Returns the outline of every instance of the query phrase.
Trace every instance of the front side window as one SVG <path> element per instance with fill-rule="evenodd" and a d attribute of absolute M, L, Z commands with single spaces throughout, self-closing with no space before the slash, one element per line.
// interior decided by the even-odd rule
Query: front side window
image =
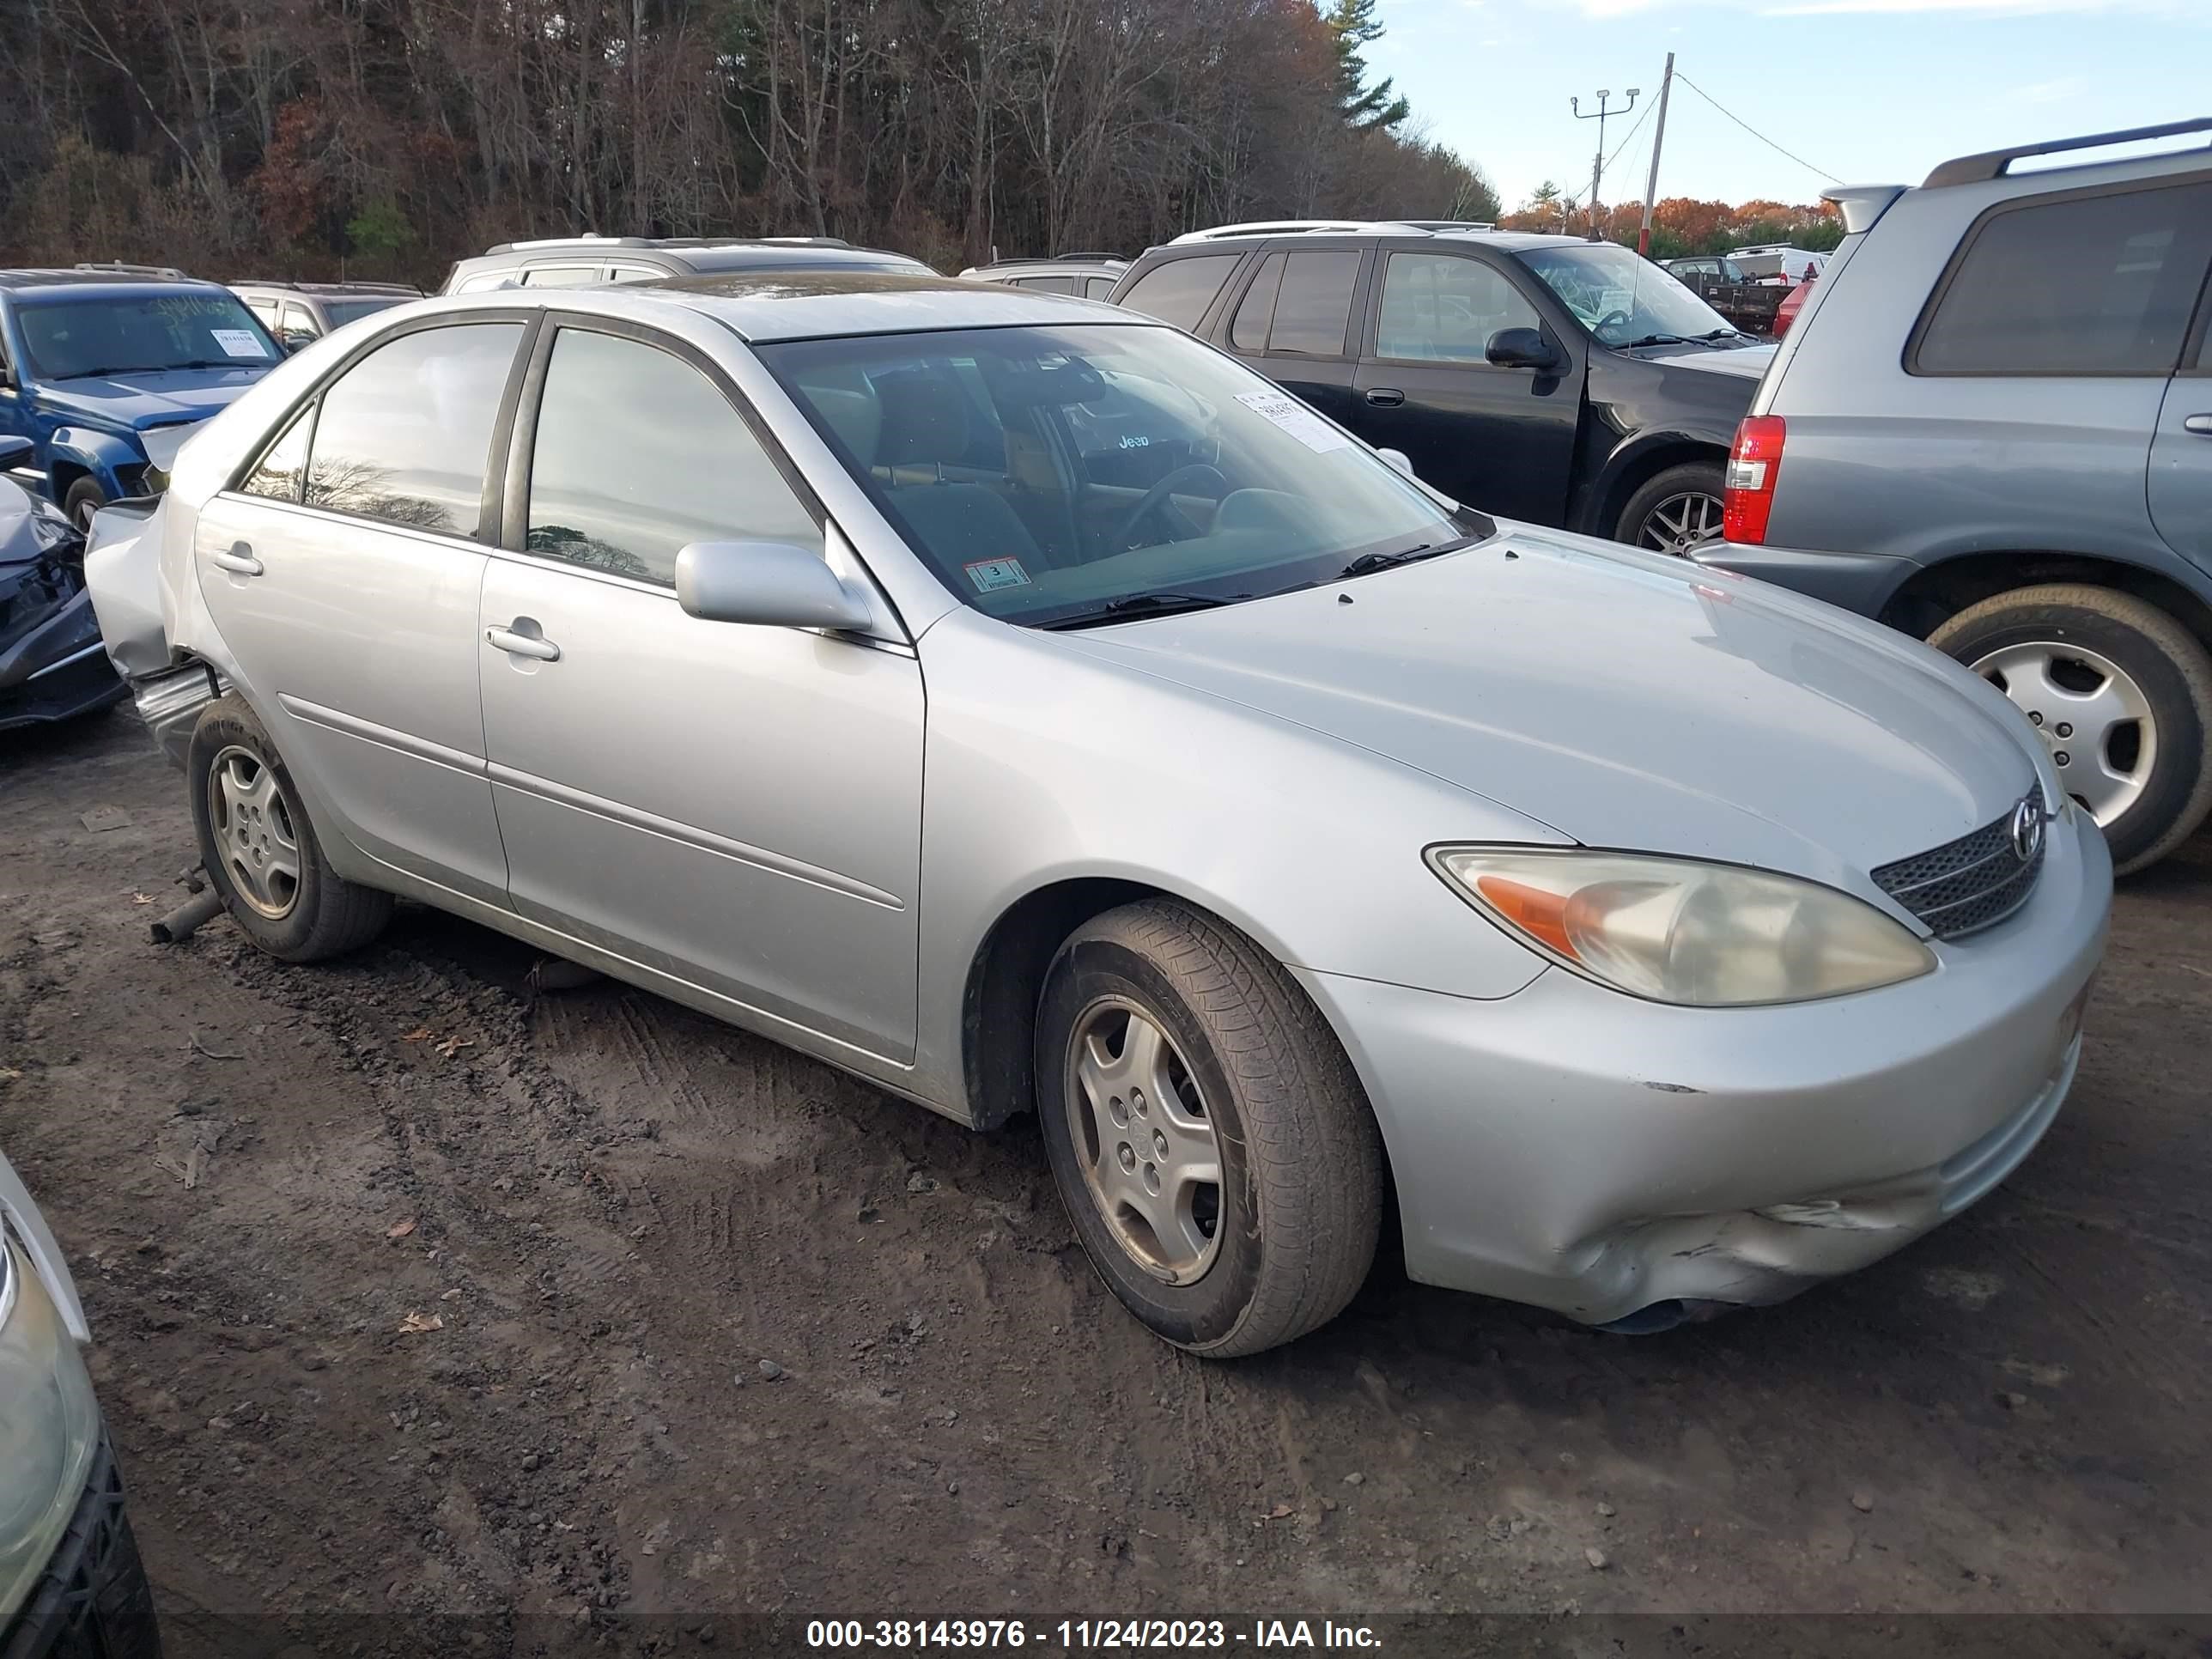
<path fill-rule="evenodd" d="M 745 421 L 704 374 L 665 351 L 635 340 L 577 329 L 562 329 L 555 340 L 538 418 L 530 477 L 527 549 L 532 553 L 662 585 L 672 585 L 677 554 L 691 542 L 767 539 L 822 547 L 823 532 Z"/>
<path fill-rule="evenodd" d="M 323 301 L 323 308 L 333 329 L 343 326 L 361 318 L 407 302 L 402 297 L 391 298 L 326 300 Z"/>
<path fill-rule="evenodd" d="M 978 611 L 1028 625 L 1070 625 L 1135 614 L 1127 603 L 1229 603 L 1334 579 L 1402 557 L 1448 550 L 1492 528 L 1479 514 L 1451 514 L 1366 448 L 1265 379 L 1174 329 L 1123 324 L 952 331 L 774 343 L 757 349 L 853 475 L 949 589 Z"/>
<path fill-rule="evenodd" d="M 313 337 L 319 337 L 321 331 L 312 315 L 305 308 L 288 302 L 283 309 L 282 331 L 285 334 L 300 333 Z"/>
<path fill-rule="evenodd" d="M 18 299 L 18 323 L 32 366 L 41 377 L 52 380 L 167 371 L 270 368 L 282 355 L 265 327 L 240 299 L 226 291 L 153 293 L 69 300 Z"/>
<path fill-rule="evenodd" d="M 1514 256 L 1540 279 L 1600 343 L 1617 349 L 1729 337 L 1736 331 L 1680 280 L 1627 248 L 1605 242 L 1532 248 Z"/>
<path fill-rule="evenodd" d="M 1185 330 L 1194 330 L 1209 305 L 1224 285 L 1240 257 L 1235 253 L 1179 258 L 1168 260 L 1141 276 L 1119 303 Z"/>
<path fill-rule="evenodd" d="M 2212 255 L 2212 183 L 2082 197 L 2004 210 L 1985 220 L 1954 271 L 1923 327 L 1911 363 L 1923 375 L 1994 374 L 2142 374 L 2172 373 Z"/>
<path fill-rule="evenodd" d="M 1085 297 L 1096 301 L 1105 301 L 1110 296 L 1118 279 L 1112 276 L 1091 276 L 1085 279 Z"/>
<path fill-rule="evenodd" d="M 430 328 L 402 336 L 369 352 L 322 393 L 304 498 L 309 506 L 463 538 L 477 534 L 489 441 L 522 325 L 505 322 Z"/>
<path fill-rule="evenodd" d="M 1490 339 L 1504 329 L 1541 327 L 1536 309 L 1499 270 L 1472 258 L 1455 255 L 1394 252 L 1388 256 L 1376 343 L 1377 356 L 1417 362 L 1485 363 Z"/>

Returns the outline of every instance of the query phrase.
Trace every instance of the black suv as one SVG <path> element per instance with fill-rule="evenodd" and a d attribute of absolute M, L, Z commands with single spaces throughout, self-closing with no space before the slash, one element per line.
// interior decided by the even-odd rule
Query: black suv
<path fill-rule="evenodd" d="M 1248 362 L 1372 445 L 1402 451 L 1423 481 L 1464 503 L 1523 521 L 1578 530 L 1678 555 L 1720 536 L 1727 453 L 1774 348 L 1736 331 L 1675 278 L 1626 247 L 1572 238 L 1395 223 L 1200 231 L 1146 252 L 1115 287 L 1113 301 L 1188 329 Z"/>

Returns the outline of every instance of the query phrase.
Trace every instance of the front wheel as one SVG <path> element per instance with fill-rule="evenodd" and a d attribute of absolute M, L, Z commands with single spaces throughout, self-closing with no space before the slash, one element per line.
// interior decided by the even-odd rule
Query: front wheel
<path fill-rule="evenodd" d="M 80 531 L 88 531 L 94 514 L 106 503 L 106 497 L 98 483 L 89 477 L 81 477 L 72 484 L 64 498 L 63 511 L 70 522 Z"/>
<path fill-rule="evenodd" d="M 1615 527 L 1613 539 L 1647 550 L 1682 556 L 1723 538 L 1724 471 L 1720 461 L 1696 461 L 1672 466 L 1652 477 L 1629 499 Z"/>
<path fill-rule="evenodd" d="M 305 963 L 335 956 L 368 943 L 386 926 L 393 908 L 390 895 L 347 881 L 331 870 L 295 785 L 272 742 L 244 701 L 233 694 L 210 703 L 200 713 L 186 761 L 193 815 L 204 867 L 233 920 L 261 949 L 281 960 Z"/>
<path fill-rule="evenodd" d="M 1288 973 L 1250 940 L 1187 906 L 1159 899 L 1126 906 L 1090 921 L 1064 945 L 1049 969 L 1039 1007 L 1035 1066 L 1043 1137 L 1055 1182 L 1085 1253 L 1114 1295 L 1158 1336 L 1191 1352 L 1217 1358 L 1248 1354 L 1291 1340 L 1333 1318 L 1364 1283 L 1378 1238 L 1383 1188 L 1380 1136 L 1356 1076 L 1333 1033 Z"/>
<path fill-rule="evenodd" d="M 1950 617 L 1928 640 L 1996 685 L 2039 731 L 2063 787 L 2104 830 L 2118 873 L 2147 867 L 2188 838 L 2212 810 L 2212 654 L 2178 621 L 2145 599 L 2083 584 L 2052 584 L 2000 593 Z"/>

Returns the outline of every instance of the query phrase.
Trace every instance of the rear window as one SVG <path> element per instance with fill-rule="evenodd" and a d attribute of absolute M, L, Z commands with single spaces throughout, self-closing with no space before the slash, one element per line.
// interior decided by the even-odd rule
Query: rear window
<path fill-rule="evenodd" d="M 2212 254 L 2212 184 L 2191 184 L 2029 203 L 1994 212 L 1972 234 L 1921 329 L 1910 366 L 1918 374 L 2163 374 L 2173 372 Z"/>
<path fill-rule="evenodd" d="M 1241 255 L 1232 253 L 1179 258 L 1167 260 L 1139 277 L 1119 303 L 1181 328 L 1194 331 L 1206 308 L 1227 279 Z"/>

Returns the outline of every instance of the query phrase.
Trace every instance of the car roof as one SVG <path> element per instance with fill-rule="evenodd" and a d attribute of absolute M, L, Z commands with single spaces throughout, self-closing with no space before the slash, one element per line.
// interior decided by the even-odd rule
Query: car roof
<path fill-rule="evenodd" d="M 220 289 L 222 285 L 210 281 L 179 275 L 163 275 L 105 270 L 86 270 L 54 268 L 0 269 L 0 289 L 26 291 L 51 289 L 73 289 L 94 292 L 142 290 L 148 288 L 195 290 Z"/>
<path fill-rule="evenodd" d="M 1516 252 L 1553 246 L 1591 246 L 1585 238 L 1556 234 L 1458 228 L 1435 230 L 1411 222 L 1389 222 L 1305 230 L 1259 228 L 1248 231 L 1234 228 L 1228 232 L 1164 244 L 1146 252 L 1147 260 L 1158 254 L 1182 257 L 1235 250 L 1255 242 L 1278 242 L 1286 246 L 1362 246 L 1384 240 L 1474 245 Z"/>
<path fill-rule="evenodd" d="M 273 295 L 301 295 L 318 298 L 385 298 L 397 301 L 424 297 L 422 290 L 410 285 L 371 282 L 337 283 L 293 281 L 287 279 L 243 279 L 227 284 L 234 291 L 253 290 L 268 292 Z"/>
<path fill-rule="evenodd" d="M 660 265 L 702 271 L 744 269 L 881 268 L 889 264 L 921 264 L 909 256 L 841 243 L 811 243 L 797 240 L 647 241 L 634 239 L 552 240 L 502 246 L 459 262 L 471 275 L 488 270 L 576 261 Z"/>
<path fill-rule="evenodd" d="M 477 309 L 522 303 L 649 319 L 656 307 L 677 306 L 719 321 L 749 343 L 987 327 L 1081 324 L 1161 327 L 1154 319 L 1100 301 L 939 276 L 910 276 L 894 270 L 817 270 L 730 273 L 675 278 L 665 283 L 543 289 L 500 289 L 441 299 L 441 308 Z"/>

